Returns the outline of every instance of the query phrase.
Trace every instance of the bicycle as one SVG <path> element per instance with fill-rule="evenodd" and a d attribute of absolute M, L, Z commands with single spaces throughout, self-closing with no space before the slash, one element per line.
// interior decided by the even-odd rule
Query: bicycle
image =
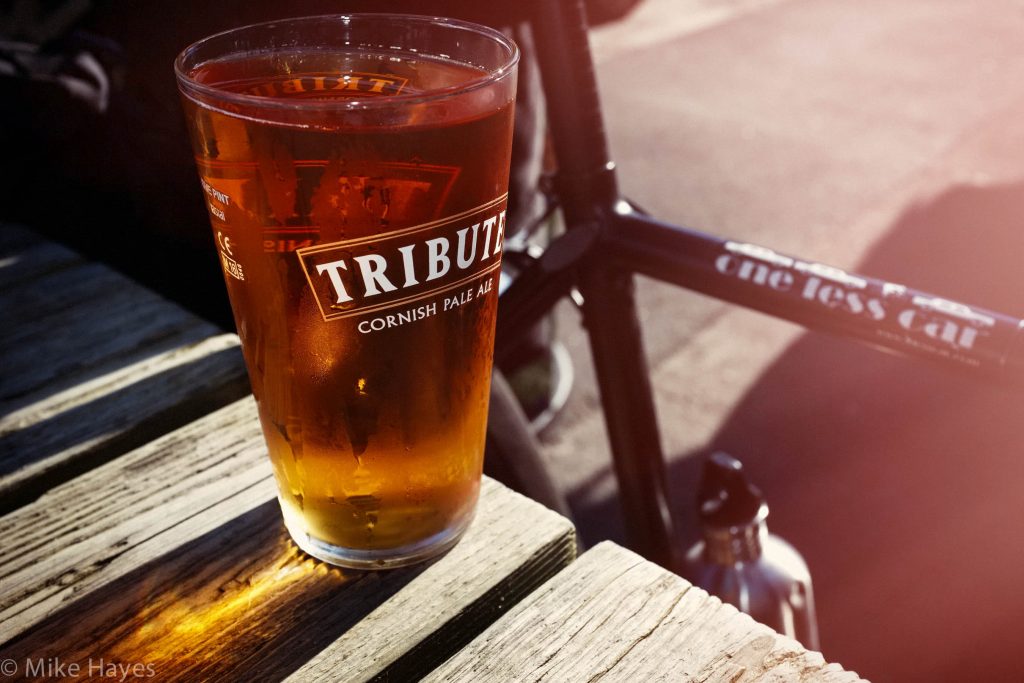
<path fill-rule="evenodd" d="M 1021 320 L 881 280 L 866 277 L 804 259 L 787 256 L 765 247 L 718 238 L 656 220 L 640 211 L 621 196 L 605 135 L 581 2 L 535 3 L 531 24 L 536 36 L 537 57 L 548 103 L 548 124 L 558 166 L 553 187 L 567 230 L 522 271 L 500 300 L 495 360 L 499 365 L 515 351 L 523 333 L 544 317 L 557 302 L 578 292 L 593 356 L 629 545 L 644 556 L 669 568 L 678 566 L 676 534 L 670 508 L 666 470 L 634 296 L 633 276 L 639 274 L 825 332 L 903 354 L 998 377 L 1021 376 Z M 525 492 L 561 511 L 568 510 L 546 473 L 521 411 L 514 404 L 502 378 L 496 373 L 488 458 L 504 462 Z"/>

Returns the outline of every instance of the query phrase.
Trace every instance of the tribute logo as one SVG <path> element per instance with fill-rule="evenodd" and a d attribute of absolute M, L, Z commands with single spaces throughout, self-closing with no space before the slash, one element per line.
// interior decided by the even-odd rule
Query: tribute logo
<path fill-rule="evenodd" d="M 506 194 L 486 204 L 451 217 L 391 233 L 300 248 L 296 252 L 323 317 L 327 321 L 413 303 L 458 288 L 499 268 L 506 216 Z"/>
<path fill-rule="evenodd" d="M 300 77 L 264 82 L 243 91 L 247 94 L 277 98 L 287 97 L 311 99 L 327 97 L 334 93 L 341 92 L 346 95 L 398 95 L 409 81 L 401 76 L 356 72 L 341 74 L 304 74 Z"/>

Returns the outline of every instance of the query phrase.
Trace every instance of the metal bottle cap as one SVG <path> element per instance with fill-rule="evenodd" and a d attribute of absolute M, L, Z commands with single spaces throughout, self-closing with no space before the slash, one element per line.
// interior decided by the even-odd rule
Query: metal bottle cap
<path fill-rule="evenodd" d="M 745 479 L 741 462 L 725 453 L 717 451 L 705 461 L 701 482 L 698 493 L 699 515 L 705 542 L 705 551 L 708 561 L 728 565 L 756 560 L 762 555 L 763 540 L 767 533 L 766 520 L 768 513 L 768 507 L 760 491 Z"/>

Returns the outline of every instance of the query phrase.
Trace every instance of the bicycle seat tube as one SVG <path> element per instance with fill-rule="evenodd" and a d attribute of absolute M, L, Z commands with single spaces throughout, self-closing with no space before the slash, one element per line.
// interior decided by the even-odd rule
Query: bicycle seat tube
<path fill-rule="evenodd" d="M 644 556 L 664 566 L 672 566 L 676 541 L 667 492 L 667 477 L 651 386 L 636 309 L 632 272 L 615 266 L 602 252 L 601 239 L 609 230 L 619 198 L 614 165 L 610 159 L 588 40 L 583 1 L 567 0 L 558 2 L 536 1 L 533 26 L 537 38 L 538 58 L 547 101 L 549 125 L 557 161 L 556 185 L 568 232 L 585 231 L 596 238 L 576 268 L 576 281 L 584 299 L 583 312 L 596 370 L 629 545 Z"/>

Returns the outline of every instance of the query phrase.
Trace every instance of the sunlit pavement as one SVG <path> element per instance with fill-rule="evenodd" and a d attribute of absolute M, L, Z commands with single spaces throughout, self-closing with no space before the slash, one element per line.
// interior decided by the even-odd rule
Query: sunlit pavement
<path fill-rule="evenodd" d="M 648 0 L 629 19 L 597 31 L 593 39 L 606 114 L 622 187 L 632 199 L 662 218 L 1024 317 L 1019 256 L 1024 248 L 1024 4 L 1002 0 L 920 0 L 845 2 L 834 0 Z M 799 546 L 814 574 L 825 655 L 875 680 L 1018 680 L 1013 654 L 1024 597 L 1016 577 L 1024 557 L 1023 436 L 1018 435 L 1020 393 L 832 339 L 648 281 L 640 281 L 642 315 L 677 508 L 685 533 L 692 534 L 692 475 L 697 456 L 721 447 L 745 461 L 772 504 L 771 528 Z M 561 330 L 577 361 L 578 383 L 568 409 L 545 435 L 546 453 L 572 500 L 588 540 L 620 535 L 607 448 L 586 347 L 575 311 L 565 307 Z"/>

